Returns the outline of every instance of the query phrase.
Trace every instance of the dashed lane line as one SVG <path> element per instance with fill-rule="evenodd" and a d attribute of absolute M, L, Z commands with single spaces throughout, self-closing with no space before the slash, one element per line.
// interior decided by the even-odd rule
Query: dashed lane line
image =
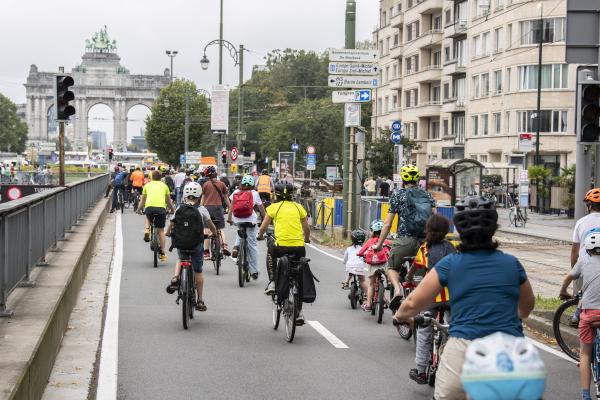
<path fill-rule="evenodd" d="M 327 340 L 337 349 L 348 349 L 349 347 L 326 328 L 318 321 L 306 321 L 312 327 Z"/>

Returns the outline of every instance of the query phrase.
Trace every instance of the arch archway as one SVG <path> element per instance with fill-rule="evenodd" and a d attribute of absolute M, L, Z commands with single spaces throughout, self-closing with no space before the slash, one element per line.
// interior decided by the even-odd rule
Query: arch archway
<path fill-rule="evenodd" d="M 115 123 L 114 112 L 111 106 L 105 102 L 95 102 L 88 107 L 86 111 L 87 129 L 87 140 L 92 149 L 104 150 L 114 139 L 114 125 Z"/>
<path fill-rule="evenodd" d="M 128 107 L 126 116 L 127 120 L 126 133 L 127 131 L 127 142 L 131 145 L 127 146 L 134 151 L 142 151 L 146 149 L 145 138 L 146 119 L 151 113 L 151 109 L 149 105 L 144 103 L 135 103 Z"/>
<path fill-rule="evenodd" d="M 51 140 L 56 138 L 58 134 L 58 125 L 55 119 L 54 111 L 54 104 L 51 104 L 46 111 L 46 132 L 45 132 L 47 140 Z"/>

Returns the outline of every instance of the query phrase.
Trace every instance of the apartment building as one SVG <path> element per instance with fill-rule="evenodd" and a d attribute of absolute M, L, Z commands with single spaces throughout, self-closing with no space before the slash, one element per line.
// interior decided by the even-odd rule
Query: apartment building
<path fill-rule="evenodd" d="M 392 120 L 402 120 L 403 134 L 420 144 L 420 148 L 407 157 L 422 169 L 436 160 L 470 158 L 478 160 L 491 168 L 533 165 L 534 152 L 525 154 L 519 151 L 519 133 L 535 133 L 538 120 L 541 129 L 540 154 L 545 165 L 558 175 L 560 168 L 575 163 L 575 98 L 576 66 L 565 64 L 565 28 L 566 2 L 562 0 L 525 1 L 520 0 L 380 0 L 380 22 L 373 35 L 379 52 L 380 79 L 381 85 L 374 93 L 372 127 L 378 132 L 389 127 Z M 538 50 L 539 40 L 543 40 L 541 114 L 537 116 Z M 543 14 L 543 23 L 540 29 L 539 16 Z"/>

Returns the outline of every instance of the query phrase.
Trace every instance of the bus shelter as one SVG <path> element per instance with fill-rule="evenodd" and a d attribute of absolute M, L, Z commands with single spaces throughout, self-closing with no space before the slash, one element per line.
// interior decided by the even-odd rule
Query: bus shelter
<path fill-rule="evenodd" d="M 442 159 L 434 161 L 427 166 L 427 190 L 432 193 L 438 205 L 452 207 L 459 201 L 470 195 L 476 195 L 481 194 L 481 185 L 483 173 L 485 166 L 477 160 L 469 159 Z"/>

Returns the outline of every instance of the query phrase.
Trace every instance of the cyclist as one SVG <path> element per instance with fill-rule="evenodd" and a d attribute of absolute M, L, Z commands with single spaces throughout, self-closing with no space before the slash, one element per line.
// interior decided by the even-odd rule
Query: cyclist
<path fill-rule="evenodd" d="M 181 188 L 184 181 L 186 177 L 185 169 L 182 167 L 180 167 L 177 174 L 175 174 L 174 178 L 173 178 L 175 186 L 176 198 L 176 202 L 178 206 L 181 202 L 181 193 L 179 189 Z"/>
<path fill-rule="evenodd" d="M 212 220 L 219 232 L 223 254 L 227 256 L 232 255 L 229 251 L 224 237 L 223 230 L 225 228 L 224 213 L 225 208 L 230 209 L 230 203 L 227 188 L 223 182 L 217 180 L 217 172 L 215 166 L 209 166 L 204 170 L 204 174 L 207 179 L 203 184 L 203 194 L 201 204 L 207 208 Z M 204 255 L 205 260 L 210 259 L 210 239 L 205 240 Z"/>
<path fill-rule="evenodd" d="M 146 216 L 145 222 L 144 241 L 150 242 L 150 225 L 154 217 L 154 226 L 158 230 L 160 245 L 159 257 L 162 262 L 167 261 L 167 257 L 164 252 L 165 246 L 165 235 L 164 230 L 166 222 L 166 212 L 167 208 L 173 212 L 175 211 L 170 196 L 169 188 L 161 181 L 161 175 L 159 171 L 153 171 L 151 175 L 152 180 L 143 187 L 141 201 L 136 212 L 141 213 L 143 209 Z"/>
<path fill-rule="evenodd" d="M 493 203 L 486 198 L 473 196 L 456 205 L 454 223 L 461 237 L 460 252 L 446 256 L 431 269 L 420 284 L 404 301 L 394 317 L 396 321 L 412 322 L 413 316 L 427 309 L 445 286 L 452 295 L 450 301 L 452 312 L 452 322 L 439 369 L 436 375 L 436 383 L 434 397 L 439 400 L 448 399 L 465 399 L 465 394 L 460 381 L 460 377 L 467 347 L 471 341 L 499 332 L 518 337 L 523 337 L 522 319 L 527 318 L 534 306 L 535 300 L 531 285 L 522 266 L 516 257 L 497 250 L 498 244 L 493 238 L 498 226 L 498 215 Z"/>
<path fill-rule="evenodd" d="M 120 190 L 123 196 L 123 201 L 125 201 L 125 189 L 128 185 L 128 181 L 129 173 L 124 169 L 121 170 L 118 166 L 119 169 L 115 176 L 114 179 L 114 187 L 112 199 L 112 203 L 110 213 L 113 213 L 118 206 L 117 201 L 117 194 Z"/>
<path fill-rule="evenodd" d="M 253 209 L 257 208 L 261 216 L 261 219 L 264 219 L 265 212 L 262 201 L 258 193 L 254 189 L 254 179 L 251 175 L 246 175 L 242 178 L 240 188 L 235 190 L 230 197 L 231 205 L 229 210 L 227 223 L 239 226 L 243 223 L 248 224 L 252 224 L 252 227 L 246 228 L 247 238 L 247 258 L 250 271 L 254 280 L 258 279 L 258 245 L 256 240 L 257 234 L 257 216 Z M 236 258 L 238 254 L 240 242 L 239 235 L 236 235 L 236 240 L 233 248 L 232 257 Z"/>
<path fill-rule="evenodd" d="M 262 200 L 266 205 L 270 204 L 271 199 L 274 188 L 274 185 L 272 179 L 269 175 L 267 169 L 262 169 L 261 175 L 258 179 L 256 183 L 256 189 Z"/>
<path fill-rule="evenodd" d="M 367 286 L 364 280 L 366 271 L 365 264 L 362 258 L 357 255 L 358 251 L 362 248 L 366 239 L 366 236 L 364 232 L 360 230 L 353 230 L 351 233 L 352 244 L 346 248 L 344 255 L 344 261 L 346 272 L 346 278 L 342 285 L 342 289 L 348 289 L 353 275 L 358 277 L 363 293 L 367 293 Z"/>
<path fill-rule="evenodd" d="M 275 291 L 275 278 L 278 258 L 284 255 L 290 255 L 299 257 L 303 257 L 307 254 L 303 243 L 310 243 L 310 229 L 307 217 L 307 213 L 301 204 L 292 201 L 292 197 L 295 189 L 292 184 L 277 184 L 275 188 L 276 199 L 278 202 L 270 205 L 266 210 L 266 214 L 259 230 L 257 239 L 262 240 L 269 225 L 273 220 L 275 231 L 275 245 L 268 249 L 272 260 L 272 264 L 268 265 L 268 273 L 270 281 L 265 291 L 265 295 L 272 295 Z M 300 325 L 304 324 L 304 317 L 301 309 L 302 303 L 299 305 L 300 311 L 296 323 Z"/>
<path fill-rule="evenodd" d="M 191 205 L 196 208 L 202 217 L 203 227 L 207 227 L 213 235 L 217 234 L 216 228 L 210 218 L 210 216 L 206 208 L 200 205 L 200 199 L 202 195 L 202 188 L 200 184 L 196 182 L 190 182 L 184 187 L 183 196 L 183 202 Z M 199 240 L 199 244 L 191 256 L 193 270 L 196 283 L 196 291 L 197 295 L 196 310 L 203 312 L 208 310 L 203 300 L 203 286 L 204 282 L 203 271 L 203 240 Z M 166 289 L 168 294 L 172 294 L 178 289 L 181 269 L 180 262 L 183 256 L 181 250 L 178 248 L 178 261 L 176 262 L 174 275 Z M 167 235 L 170 236 L 173 232 L 173 228 L 175 225 L 176 211 L 171 219 L 171 223 Z"/>
<path fill-rule="evenodd" d="M 390 230 L 396 214 L 398 215 L 397 236 L 393 241 L 392 249 L 388 263 L 387 274 L 389 280 L 393 286 L 395 295 L 388 306 L 394 311 L 398 308 L 401 300 L 402 290 L 400 283 L 400 277 L 404 258 L 415 256 L 419 247 L 419 240 L 423 239 L 425 235 L 424 229 L 428 218 L 432 215 L 435 205 L 435 201 L 430 193 L 417 186 L 420 175 L 416 166 L 406 165 L 401 168 L 401 176 L 403 183 L 403 187 L 393 192 L 390 198 L 390 205 L 379 240 L 374 247 L 374 250 L 380 250 Z"/>
<path fill-rule="evenodd" d="M 169 189 L 173 201 L 176 201 L 175 186 L 174 180 L 169 169 L 165 166 L 161 166 L 160 171 L 163 177 L 162 180 L 167 186 Z"/>
<path fill-rule="evenodd" d="M 392 243 L 388 240 L 384 240 L 384 244 L 386 247 L 379 251 L 373 251 L 373 245 L 379 241 L 383 226 L 383 222 L 380 220 L 374 220 L 371 225 L 372 236 L 363 246 L 358 252 L 356 256 L 363 257 L 368 267 L 367 275 L 369 278 L 366 301 L 362 305 L 362 309 L 365 311 L 370 312 L 373 306 L 372 302 L 374 294 L 374 290 L 377 270 L 383 267 L 389 258 L 389 247 Z"/>
<path fill-rule="evenodd" d="M 600 188 L 596 188 L 588 191 L 584 199 L 585 204 L 589 214 L 578 220 L 575 226 L 573 234 L 571 254 L 571 268 L 573 268 L 578 261 L 585 262 L 590 258 L 584 246 L 584 240 L 587 234 L 593 229 L 600 228 Z M 579 322 L 579 307 L 576 312 L 569 322 L 573 326 L 577 326 Z M 574 292 L 577 293 L 581 288 L 581 279 L 576 279 L 574 286 Z"/>
<path fill-rule="evenodd" d="M 227 188 L 228 188 L 229 190 L 231 185 L 226 173 L 222 173 L 220 179 L 220 181 L 224 183 Z"/>
<path fill-rule="evenodd" d="M 131 173 L 130 180 L 132 183 L 133 190 L 139 194 L 141 197 L 142 193 L 142 189 L 144 185 L 144 174 L 139 166 L 136 166 L 134 171 Z"/>

